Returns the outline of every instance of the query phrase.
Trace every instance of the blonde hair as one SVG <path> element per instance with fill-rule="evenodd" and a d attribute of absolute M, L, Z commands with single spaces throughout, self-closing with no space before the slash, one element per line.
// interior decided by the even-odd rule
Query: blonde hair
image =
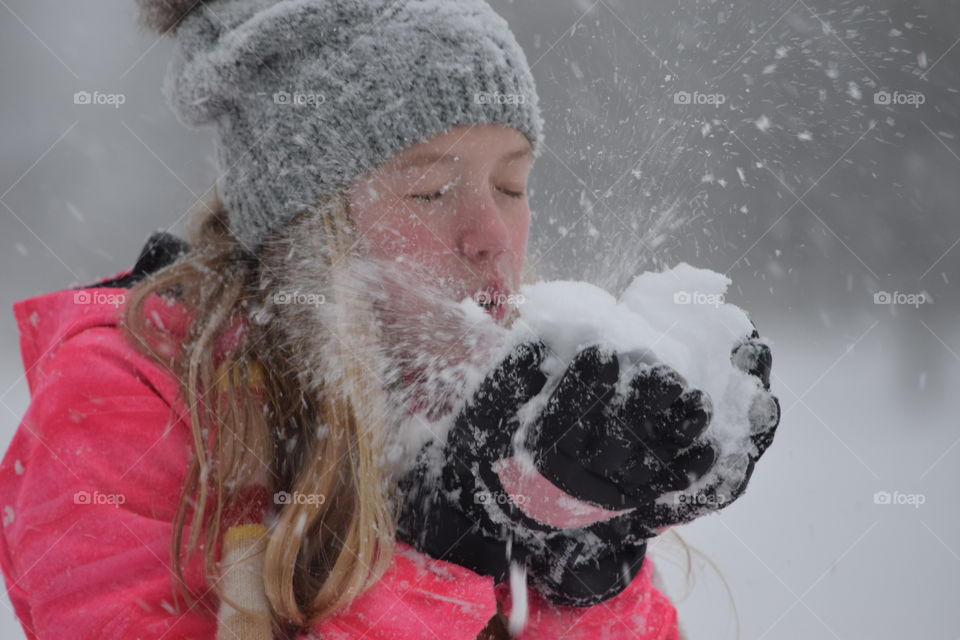
<path fill-rule="evenodd" d="M 395 538 L 395 508 L 378 463 L 380 441 L 377 435 L 387 417 L 376 400 L 384 393 L 377 379 L 359 362 L 372 337 L 361 333 L 338 353 L 341 388 L 320 388 L 298 370 L 296 348 L 281 322 L 249 322 L 238 343 L 218 358 L 218 344 L 235 320 L 267 306 L 283 281 L 267 275 L 282 265 L 290 238 L 279 234 L 255 256 L 239 245 L 229 231 L 224 205 L 216 197 L 204 206 L 187 255 L 134 286 L 125 310 L 125 327 L 134 344 L 177 376 L 182 398 L 189 412 L 193 443 L 191 461 L 180 493 L 170 551 L 176 592 L 194 600 L 183 586 L 183 565 L 202 538 L 203 570 L 221 599 L 215 550 L 222 535 L 225 510 L 244 510 L 242 488 L 265 483 L 268 497 L 279 491 L 323 496 L 323 501 L 290 501 L 279 506 L 277 520 L 268 528 L 263 580 L 275 631 L 284 636 L 304 629 L 344 606 L 379 579 L 389 564 Z M 318 211 L 304 214 L 325 230 L 327 266 L 335 273 L 337 264 L 350 261 L 352 244 L 347 201 L 340 193 Z M 171 346 L 168 331 L 144 309 L 152 295 L 184 304 L 191 315 L 187 339 Z M 350 319 L 355 331 L 371 324 Z M 251 394 L 250 383 L 263 387 Z M 297 225 L 286 225 L 289 234 Z"/>
<path fill-rule="evenodd" d="M 739 638 L 741 634 L 741 628 L 739 614 L 730 584 L 715 561 L 703 551 L 686 541 L 680 534 L 676 527 L 672 527 L 656 538 L 657 544 L 648 544 L 646 558 L 655 560 L 658 574 L 663 575 L 663 566 L 680 567 L 685 566 L 683 574 L 684 593 L 677 598 L 665 593 L 674 605 L 687 599 L 694 590 L 694 558 L 698 557 L 713 570 L 721 582 L 730 602 L 734 617 L 735 630 L 735 637 Z M 683 632 L 682 619 L 678 621 L 680 638 L 683 640 L 688 636 Z M 659 579 L 654 581 L 654 586 L 660 588 L 665 585 L 658 584 Z M 675 546 L 668 544 L 669 538 L 675 542 Z M 676 556 L 679 549 L 680 559 Z"/>

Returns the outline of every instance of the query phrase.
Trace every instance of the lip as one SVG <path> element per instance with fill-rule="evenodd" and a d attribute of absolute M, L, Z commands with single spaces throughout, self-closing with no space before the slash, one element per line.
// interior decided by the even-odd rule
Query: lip
<path fill-rule="evenodd" d="M 509 291 L 500 283 L 492 283 L 484 287 L 478 289 L 473 293 L 472 297 L 475 302 L 498 323 L 502 323 L 509 311 Z"/>
<path fill-rule="evenodd" d="M 504 304 L 494 304 L 486 310 L 498 324 L 503 322 L 509 310 L 508 305 Z"/>

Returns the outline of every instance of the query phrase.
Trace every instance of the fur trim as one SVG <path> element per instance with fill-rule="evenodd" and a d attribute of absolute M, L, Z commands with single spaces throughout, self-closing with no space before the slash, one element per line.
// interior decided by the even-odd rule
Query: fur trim
<path fill-rule="evenodd" d="M 137 0 L 140 10 L 140 23 L 146 27 L 161 34 L 165 34 L 169 31 L 174 30 L 187 15 L 201 6 L 204 0 Z"/>

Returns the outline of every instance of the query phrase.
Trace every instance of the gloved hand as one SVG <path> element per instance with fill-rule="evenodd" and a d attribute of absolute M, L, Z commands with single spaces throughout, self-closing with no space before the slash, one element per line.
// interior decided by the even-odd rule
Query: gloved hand
<path fill-rule="evenodd" d="M 655 500 L 666 492 L 684 490 L 710 470 L 716 459 L 716 450 L 701 436 L 708 426 L 713 412 L 708 394 L 689 387 L 683 377 L 664 363 L 648 363 L 641 354 L 612 354 L 591 346 L 575 356 L 540 415 L 529 427 L 525 445 L 533 453 L 536 467 L 542 475 L 577 499 L 609 509 L 630 509 L 624 513 L 580 528 L 556 531 L 547 536 L 545 551 L 529 555 L 531 585 L 559 605 L 588 606 L 607 599 L 624 589 L 640 569 L 646 550 L 646 539 L 654 537 L 657 524 L 637 516 L 650 510 Z"/>
<path fill-rule="evenodd" d="M 541 342 L 522 344 L 508 355 L 482 383 L 456 419 L 444 443 L 433 439 L 423 447 L 413 468 L 400 479 L 401 505 L 397 537 L 415 548 L 435 558 L 456 563 L 501 582 L 508 576 L 511 542 L 516 538 L 530 539 L 534 532 L 550 529 L 527 517 L 507 499 L 492 468 L 493 463 L 510 455 L 512 435 L 519 425 L 517 410 L 543 388 L 546 378 L 539 368 L 545 353 Z"/>
<path fill-rule="evenodd" d="M 512 436 L 520 425 L 516 412 L 543 388 L 546 379 L 540 369 L 545 349 L 541 342 L 522 345 L 490 374 L 454 424 L 443 447 L 427 445 L 416 466 L 400 483 L 405 496 L 397 536 L 429 555 L 457 563 L 500 580 L 506 577 L 510 559 L 527 565 L 531 584 L 543 595 L 557 604 L 589 605 L 606 599 L 624 589 L 641 566 L 647 539 L 656 533 L 622 516 L 577 529 L 559 529 L 530 517 L 505 494 L 494 464 L 513 455 Z M 528 431 L 527 443 L 543 475 L 575 498 L 611 509 L 624 509 L 651 501 L 665 491 L 686 487 L 709 468 L 716 455 L 708 443 L 692 443 L 707 426 L 710 416 L 709 399 L 699 391 L 686 389 L 680 376 L 664 365 L 640 366 L 622 393 L 618 389 L 619 359 L 592 346 L 577 355 Z"/>
<path fill-rule="evenodd" d="M 707 472 L 710 481 L 693 495 L 669 504 L 650 502 L 631 512 L 629 516 L 641 526 L 659 528 L 689 522 L 705 514 L 726 508 L 738 499 L 745 491 L 754 471 L 757 460 L 763 455 L 772 442 L 779 424 L 781 412 L 778 398 L 769 391 L 772 365 L 772 354 L 769 347 L 761 342 L 755 326 L 753 332 L 738 342 L 731 352 L 731 362 L 739 369 L 757 378 L 761 390 L 754 398 L 748 413 L 751 446 L 741 453 L 746 459 L 746 465 L 740 464 L 743 459 L 726 461 L 724 474 L 736 473 L 736 477 L 727 477 L 714 468 Z"/>
<path fill-rule="evenodd" d="M 753 473 L 756 461 L 763 455 L 772 442 L 780 421 L 781 412 L 779 399 L 769 391 L 772 366 L 772 354 L 769 347 L 761 342 L 759 334 L 754 324 L 754 329 L 750 336 L 746 337 L 732 350 L 731 358 L 735 366 L 758 379 L 764 392 L 758 395 L 751 408 L 749 417 L 751 425 L 751 440 L 756 450 L 747 452 L 749 461 L 745 477 L 735 493 L 738 498 L 744 491 Z"/>
<path fill-rule="evenodd" d="M 610 509 L 621 509 L 645 505 L 666 492 L 684 489 L 708 470 L 716 459 L 716 452 L 710 444 L 699 438 L 711 421 L 712 407 L 709 396 L 700 390 L 689 388 L 681 375 L 663 363 L 649 364 L 630 354 L 617 355 L 592 346 L 579 352 L 567 369 L 539 418 L 530 426 L 525 445 L 534 455 L 537 469 L 554 484 L 578 499 Z M 628 380 L 623 391 L 617 385 L 621 378 Z"/>
<path fill-rule="evenodd" d="M 584 380 L 593 380 L 592 385 L 567 385 L 568 393 L 575 395 L 579 387 L 582 406 L 591 405 L 557 441 L 556 447 L 539 447 L 548 454 L 541 457 L 540 471 L 582 498 L 602 503 L 606 495 L 602 481 L 584 473 L 585 467 L 601 477 L 618 481 L 624 492 L 622 502 L 637 505 L 625 513 L 580 529 L 558 531 L 547 536 L 547 550 L 529 557 L 531 584 L 558 604 L 589 605 L 616 594 L 625 587 L 640 568 L 646 549 L 645 539 L 654 536 L 653 530 L 689 521 L 732 504 L 745 490 L 757 461 L 771 444 L 780 418 L 779 400 L 769 392 L 772 357 L 769 347 L 761 343 L 756 328 L 731 351 L 733 365 L 757 378 L 763 391 L 756 396 L 749 413 L 751 449 L 743 451 L 748 460 L 744 471 L 734 477 L 724 476 L 742 465 L 726 464 L 722 473 L 703 435 L 710 412 L 709 398 L 697 391 L 686 389 L 682 378 L 676 372 L 657 364 L 631 380 L 632 402 L 629 398 L 620 405 L 620 412 L 600 409 L 601 403 L 590 403 L 589 397 L 606 400 L 613 376 L 613 359 L 595 351 L 582 353 L 580 370 L 606 370 L 605 375 L 581 375 Z M 664 492 L 685 489 L 705 475 L 710 480 L 689 499 L 663 504 L 656 501 Z M 641 465 L 625 464 L 617 470 L 618 461 L 637 459 L 625 452 L 638 442 L 647 452 Z M 644 414 L 645 439 L 627 428 L 630 413 Z M 614 417 L 604 432 L 597 431 L 598 414 Z M 673 436 L 664 440 L 649 437 L 658 433 Z M 538 438 L 543 442 L 543 423 Z"/>

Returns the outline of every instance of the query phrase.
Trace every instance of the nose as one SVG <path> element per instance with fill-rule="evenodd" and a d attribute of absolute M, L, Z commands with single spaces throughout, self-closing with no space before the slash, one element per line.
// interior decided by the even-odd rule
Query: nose
<path fill-rule="evenodd" d="M 504 217 L 490 193 L 485 192 L 472 194 L 464 203 L 459 217 L 463 220 L 457 241 L 459 250 L 471 263 L 482 264 L 493 261 L 510 247 L 510 230 L 505 222 Z"/>

